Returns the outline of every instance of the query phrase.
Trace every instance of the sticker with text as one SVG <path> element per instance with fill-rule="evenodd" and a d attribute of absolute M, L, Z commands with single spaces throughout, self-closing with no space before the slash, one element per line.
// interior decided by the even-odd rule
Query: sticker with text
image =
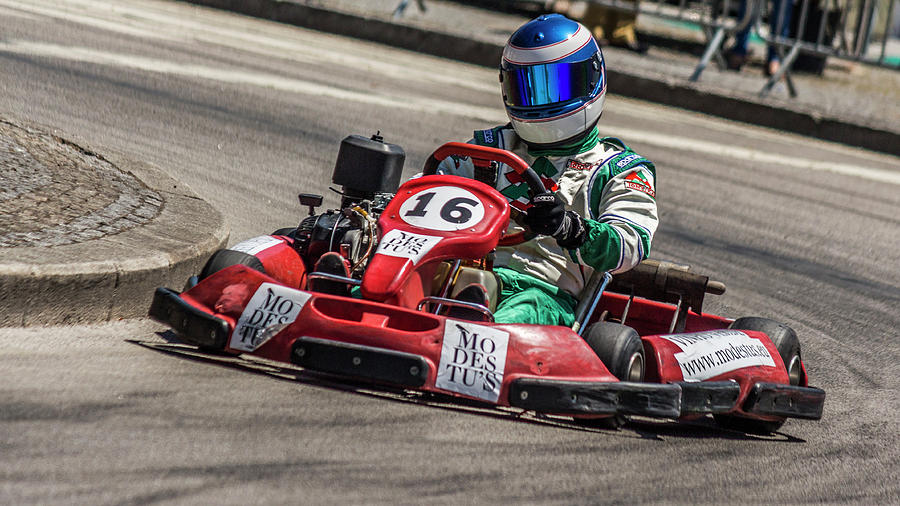
<path fill-rule="evenodd" d="M 411 259 L 414 265 L 443 238 L 442 237 L 423 235 L 394 229 L 385 234 L 378 246 L 376 253 L 392 256 Z"/>
<path fill-rule="evenodd" d="M 286 326 L 295 321 L 299 313 L 312 294 L 271 283 L 263 283 L 252 296 L 237 322 L 229 344 L 230 348 L 249 352 L 254 351 L 276 334 L 268 334 L 263 332 L 266 328 L 276 325 Z"/>
<path fill-rule="evenodd" d="M 271 247 L 284 242 L 283 240 L 270 236 L 259 236 L 241 242 L 227 249 L 234 251 L 243 252 L 250 255 L 254 255 Z"/>
<path fill-rule="evenodd" d="M 445 326 L 440 362 L 435 387 L 493 402 L 498 400 L 503 379 L 509 337 L 509 333 L 490 327 L 448 319 Z"/>
<path fill-rule="evenodd" d="M 413 226 L 426 229 L 444 231 L 460 230 L 472 227 L 481 222 L 485 213 L 484 206 L 478 198 L 468 190 L 453 186 L 439 186 L 423 190 L 409 197 L 401 206 L 399 212 L 400 218 L 405 222 Z"/>
<path fill-rule="evenodd" d="M 719 330 L 685 334 L 660 336 L 681 348 L 682 353 L 675 353 L 674 357 L 680 366 L 685 380 L 701 381 L 731 371 L 750 366 L 775 366 L 774 360 L 766 347 L 761 341 L 736 330 Z"/>

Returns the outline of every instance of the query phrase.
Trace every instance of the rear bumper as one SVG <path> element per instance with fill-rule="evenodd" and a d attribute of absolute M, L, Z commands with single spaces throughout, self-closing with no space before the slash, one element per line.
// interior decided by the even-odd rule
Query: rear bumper
<path fill-rule="evenodd" d="M 753 385 L 743 405 L 743 412 L 760 415 L 817 420 L 821 418 L 824 406 L 825 392 L 819 388 L 794 386 L 772 383 L 764 383 L 760 382 Z"/>
<path fill-rule="evenodd" d="M 148 314 L 154 320 L 169 326 L 182 340 L 193 345 L 220 350 L 224 349 L 228 338 L 229 326 L 226 321 L 201 310 L 189 304 L 181 298 L 177 292 L 167 288 L 160 287 L 156 289 Z"/>
<path fill-rule="evenodd" d="M 681 412 L 681 389 L 678 385 L 623 382 L 585 382 L 552 380 L 537 378 L 519 378 L 511 383 L 509 391 L 509 405 L 523 409 L 569 415 L 607 415 L 622 414 L 641 415 L 653 417 L 678 418 Z"/>

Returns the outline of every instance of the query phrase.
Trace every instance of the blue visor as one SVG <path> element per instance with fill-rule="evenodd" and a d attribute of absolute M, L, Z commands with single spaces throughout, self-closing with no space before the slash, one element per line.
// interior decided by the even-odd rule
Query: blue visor
<path fill-rule="evenodd" d="M 572 63 L 550 63 L 526 66 L 511 64 L 504 62 L 501 68 L 501 80 L 505 105 L 517 107 L 540 106 L 564 102 L 591 95 L 602 79 L 601 67 L 594 58 L 584 61 Z"/>

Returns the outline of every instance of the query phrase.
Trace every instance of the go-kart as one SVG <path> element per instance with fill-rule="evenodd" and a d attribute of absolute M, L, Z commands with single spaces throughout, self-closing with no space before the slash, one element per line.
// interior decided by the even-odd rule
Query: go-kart
<path fill-rule="evenodd" d="M 826 393 L 809 385 L 796 334 L 788 327 L 768 319 L 752 317 L 733 320 L 701 312 L 704 295 L 724 293 L 725 286 L 680 265 L 647 260 L 625 274 L 593 273 L 580 297 L 574 327 L 493 323 L 498 281 L 491 270 L 494 249 L 529 239 L 522 232 L 508 234 L 512 207 L 496 189 L 473 179 L 434 174 L 437 163 L 449 156 L 472 158 L 477 170 L 495 170 L 504 163 L 521 176 L 534 194 L 547 191 L 541 178 L 517 155 L 504 150 L 459 143 L 444 144 L 429 158 L 422 176 L 398 185 L 404 157 L 402 149 L 377 137 L 348 136 L 342 143 L 332 181 L 342 186 L 341 209 L 315 214 L 323 197 L 301 193 L 300 201 L 310 209 L 299 225 L 248 240 L 214 254 L 182 292 L 158 287 L 148 314 L 171 328 L 180 340 L 207 350 L 237 355 L 246 353 L 349 379 L 469 399 L 477 402 L 569 417 L 586 426 L 619 427 L 628 415 L 687 420 L 711 414 L 724 426 L 754 432 L 776 431 L 787 418 L 820 419 Z M 457 299 L 462 287 L 473 282 L 489 288 L 489 305 Z M 344 273 L 314 270 L 319 258 L 337 253 L 345 264 Z"/>

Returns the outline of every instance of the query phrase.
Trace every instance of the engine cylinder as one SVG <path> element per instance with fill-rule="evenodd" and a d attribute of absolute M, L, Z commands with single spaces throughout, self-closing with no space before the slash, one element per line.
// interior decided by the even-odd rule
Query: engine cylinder
<path fill-rule="evenodd" d="M 343 186 L 344 200 L 356 201 L 373 198 L 378 193 L 395 193 L 399 185 L 405 159 L 405 151 L 398 145 L 385 143 L 380 135 L 376 134 L 369 138 L 358 135 L 350 135 L 342 140 L 331 182 Z"/>

